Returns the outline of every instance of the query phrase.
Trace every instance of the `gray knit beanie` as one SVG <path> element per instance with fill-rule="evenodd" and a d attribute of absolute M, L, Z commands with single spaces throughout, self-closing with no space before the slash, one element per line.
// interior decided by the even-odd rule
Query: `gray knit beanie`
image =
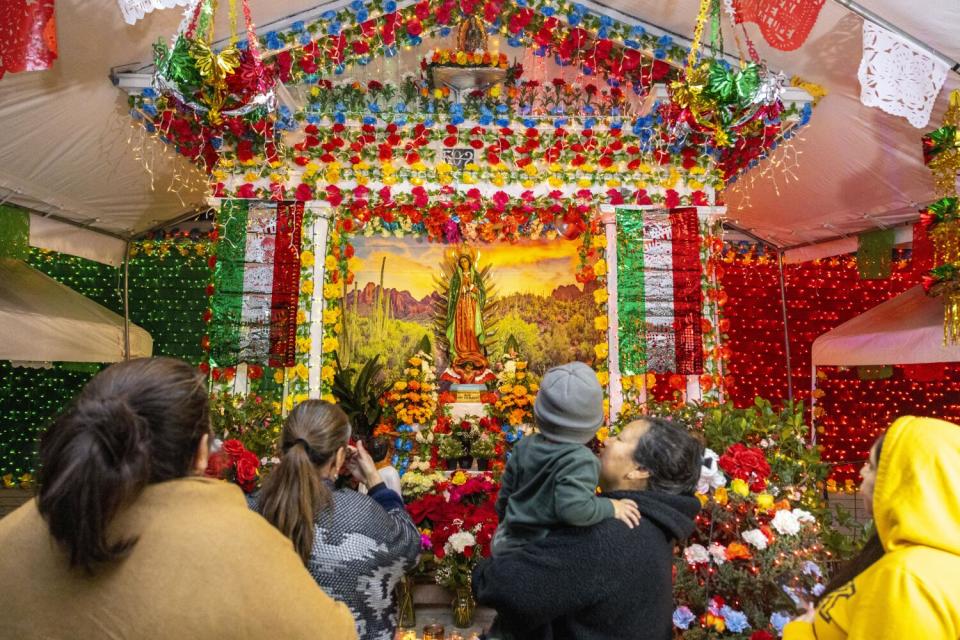
<path fill-rule="evenodd" d="M 542 380 L 534 405 L 534 413 L 537 425 L 542 433 L 551 440 L 564 443 L 585 444 L 591 440 L 604 420 L 603 405 L 603 392 L 595 373 L 589 366 L 581 362 L 574 362 L 549 369 Z"/>

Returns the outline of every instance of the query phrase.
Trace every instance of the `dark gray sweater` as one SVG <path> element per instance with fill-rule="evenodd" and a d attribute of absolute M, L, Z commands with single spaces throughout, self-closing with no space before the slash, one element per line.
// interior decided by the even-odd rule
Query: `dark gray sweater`
<path fill-rule="evenodd" d="M 346 604 L 356 620 L 358 636 L 362 640 L 393 640 L 396 624 L 395 586 L 416 563 L 420 552 L 420 534 L 404 508 L 401 497 L 381 483 L 364 495 L 349 489 L 333 490 L 333 483 L 329 483 L 333 497 L 332 507 L 325 509 L 315 520 L 314 545 L 307 568 L 320 587 L 333 598 Z M 256 496 L 252 496 L 248 501 L 256 511 Z"/>

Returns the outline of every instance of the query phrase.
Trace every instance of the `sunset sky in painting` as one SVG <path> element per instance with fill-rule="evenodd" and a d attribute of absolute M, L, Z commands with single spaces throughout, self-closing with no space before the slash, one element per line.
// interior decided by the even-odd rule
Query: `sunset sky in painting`
<path fill-rule="evenodd" d="M 565 240 L 528 240 L 519 242 L 476 245 L 479 252 L 479 265 L 492 264 L 491 275 L 501 296 L 521 292 L 549 295 L 559 285 L 576 284 L 575 276 L 578 260 L 577 254 L 579 243 Z M 384 280 L 384 287 L 409 291 L 416 299 L 422 299 L 434 290 L 434 276 L 439 275 L 445 252 L 453 250 L 452 246 L 433 243 L 411 237 L 403 238 L 369 237 L 358 236 L 351 240 L 355 248 L 355 256 L 350 262 L 350 269 L 355 273 L 358 287 L 362 288 L 369 282 L 378 283 L 381 258 L 387 258 Z"/>

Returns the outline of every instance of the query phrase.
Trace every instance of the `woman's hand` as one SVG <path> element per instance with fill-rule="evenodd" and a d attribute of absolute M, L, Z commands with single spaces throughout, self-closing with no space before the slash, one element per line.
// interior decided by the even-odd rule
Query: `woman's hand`
<path fill-rule="evenodd" d="M 382 479 L 379 472 L 374 462 L 361 441 L 358 440 L 355 447 L 348 445 L 346 466 L 354 479 L 365 484 L 369 488 L 381 483 Z"/>

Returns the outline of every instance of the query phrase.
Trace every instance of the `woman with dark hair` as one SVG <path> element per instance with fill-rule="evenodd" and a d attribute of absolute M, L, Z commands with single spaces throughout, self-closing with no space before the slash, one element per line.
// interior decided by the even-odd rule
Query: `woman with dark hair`
<path fill-rule="evenodd" d="M 348 446 L 351 431 L 347 416 L 337 405 L 310 399 L 296 406 L 286 420 L 281 438 L 282 460 L 268 477 L 258 495 L 251 498 L 251 505 L 293 542 L 296 550 L 316 581 L 325 591 L 346 604 L 354 615 L 360 639 L 392 640 L 396 628 L 394 587 L 417 560 L 420 549 L 420 534 L 405 510 L 400 496 L 385 486 L 373 461 L 360 442 L 355 448 Z M 353 477 L 368 488 L 367 496 L 348 489 L 335 489 L 334 483 L 345 462 Z"/>
<path fill-rule="evenodd" d="M 905 417 L 898 419 L 872 447 L 868 462 L 863 466 L 861 492 L 874 519 L 877 533 L 868 541 L 859 555 L 832 578 L 815 607 L 784 628 L 784 640 L 888 640 L 914 638 L 929 640 L 957 640 L 960 635 L 960 504 L 956 497 L 960 492 L 960 426 L 930 418 Z"/>
<path fill-rule="evenodd" d="M 0 599 L 0 638 L 86 638 L 90 637 L 169 638 L 356 637 L 351 613 L 317 588 L 282 535 L 248 510 L 238 486 L 202 477 L 207 463 L 210 432 L 209 405 L 205 380 L 196 369 L 179 360 L 156 358 L 132 360 L 114 365 L 97 374 L 41 438 L 39 452 L 39 489 L 37 497 L 0 521 L 0 582 L 11 586 Z"/>

